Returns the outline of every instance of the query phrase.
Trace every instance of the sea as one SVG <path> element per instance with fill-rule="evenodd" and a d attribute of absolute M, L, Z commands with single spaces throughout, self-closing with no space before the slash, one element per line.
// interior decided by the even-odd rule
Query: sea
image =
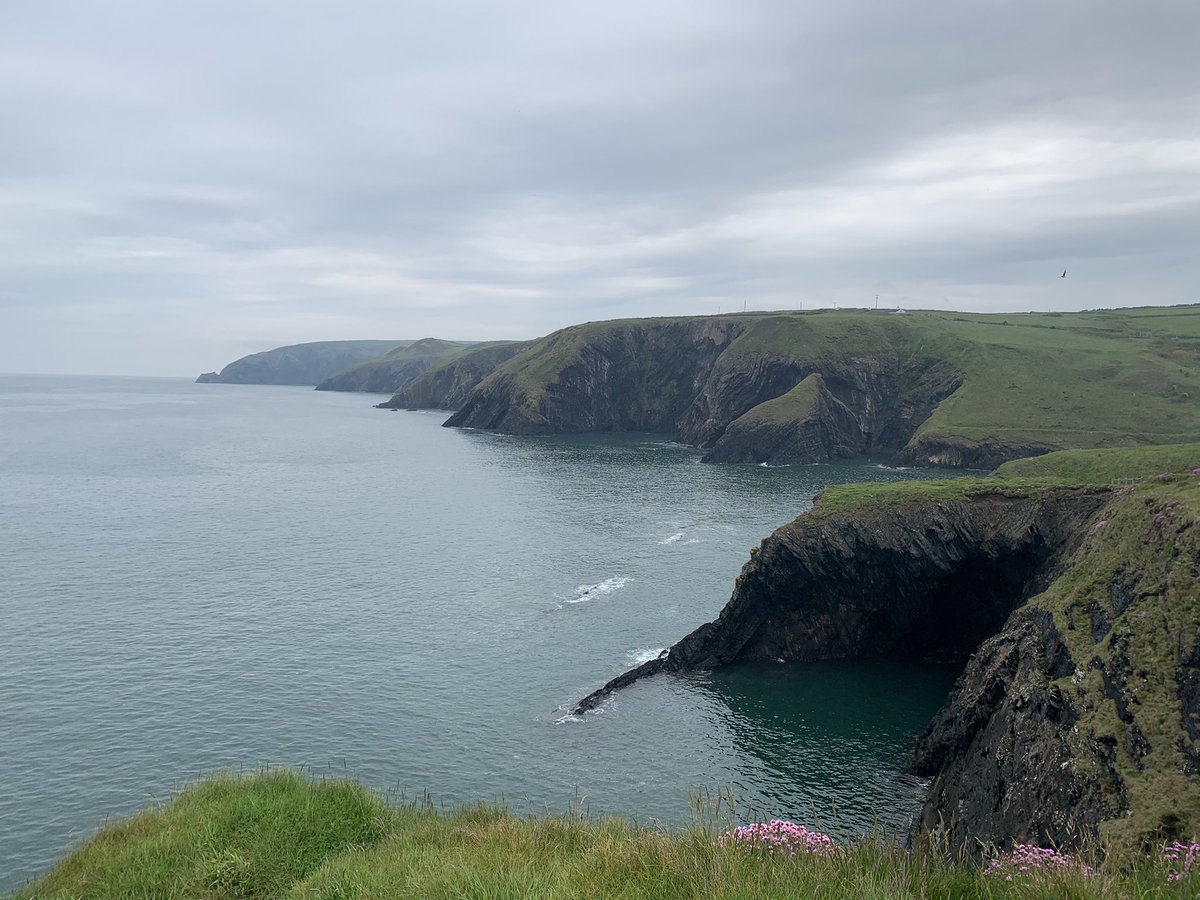
<path fill-rule="evenodd" d="M 715 797 L 733 797 L 737 821 L 789 818 L 844 838 L 872 830 L 903 833 L 925 786 L 902 774 L 905 753 L 946 696 L 959 668 L 923 660 L 747 665 L 686 676 L 657 676 L 619 693 L 592 714 L 572 716 L 572 703 L 624 670 L 644 661 L 719 613 L 751 548 L 807 508 L 830 483 L 935 477 L 933 470 L 894 470 L 868 459 L 779 468 L 704 465 L 696 451 L 655 434 L 519 437 L 441 427 L 447 413 L 377 410 L 380 397 L 291 387 L 196 384 L 184 379 L 4 375 L 0 377 L 0 891 L 12 890 L 46 870 L 106 822 L 158 802 L 211 773 L 281 766 L 359 779 L 398 802 L 501 803 L 522 814 L 617 815 L 656 827 L 681 827 L 714 813 Z"/>

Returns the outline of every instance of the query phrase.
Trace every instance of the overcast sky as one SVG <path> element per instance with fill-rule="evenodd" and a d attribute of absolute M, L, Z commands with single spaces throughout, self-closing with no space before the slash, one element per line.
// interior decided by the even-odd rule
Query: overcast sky
<path fill-rule="evenodd" d="M 0 0 L 0 371 L 195 375 L 254 351 L 300 341 L 360 338 L 526 338 L 581 321 L 624 316 L 873 304 L 973 310 L 1071 309 L 1200 301 L 1200 7 L 1196 0 L 1129 0 L 760 2 L 756 0 L 430 0 L 202 0 Z"/>

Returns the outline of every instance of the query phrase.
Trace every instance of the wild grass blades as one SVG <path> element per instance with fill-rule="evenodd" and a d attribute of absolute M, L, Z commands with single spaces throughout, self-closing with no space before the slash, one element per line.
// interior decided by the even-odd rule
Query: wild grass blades
<path fill-rule="evenodd" d="M 1192 874 L 1193 870 L 1200 869 L 1200 844 L 1193 840 L 1185 844 L 1178 841 L 1173 842 L 1165 846 L 1163 850 L 1163 857 L 1168 867 L 1168 881 L 1173 882 L 1182 881 Z"/>
<path fill-rule="evenodd" d="M 1049 848 L 1038 847 L 1030 844 L 1018 844 L 1006 853 L 994 856 L 983 870 L 984 875 L 1003 878 L 1008 881 L 1044 873 L 1070 872 L 1077 873 L 1083 877 L 1090 877 L 1094 875 L 1094 869 L 1084 863 L 1077 857 Z"/>
<path fill-rule="evenodd" d="M 289 772 L 265 772 L 249 777 L 219 776 L 182 792 L 171 804 L 105 827 L 40 881 L 17 893 L 18 900 L 76 898 L 286 898 L 290 900 L 346 900 L 350 898 L 609 898 L 801 898 L 1048 898 L 1193 898 L 1200 887 L 1200 844 L 1176 842 L 1141 860 L 1107 861 L 1088 877 L 1076 864 L 1033 865 L 1009 882 L 976 862 L 950 858 L 931 845 L 911 854 L 900 841 L 879 833 L 833 845 L 812 829 L 791 823 L 732 824 L 739 813 L 730 789 L 701 790 L 691 796 L 697 821 L 688 829 L 673 831 L 583 815 L 578 804 L 562 815 L 521 817 L 494 803 L 442 810 L 426 796 L 401 806 L 388 803 L 353 782 L 339 779 L 314 780 Z M 747 834 L 786 834 L 779 843 L 721 839 L 735 827 Z M 1006 858 L 1047 860 L 1052 852 L 1029 850 Z M 774 852 L 790 843 L 804 851 Z"/>

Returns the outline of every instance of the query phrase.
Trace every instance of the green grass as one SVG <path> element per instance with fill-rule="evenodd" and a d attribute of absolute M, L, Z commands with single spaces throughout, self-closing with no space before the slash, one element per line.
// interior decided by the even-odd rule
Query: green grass
<path fill-rule="evenodd" d="M 998 444 L 1037 452 L 1046 448 L 1083 449 L 1188 442 L 1200 436 L 1200 306 L 1067 313 L 977 314 L 919 311 L 900 316 L 858 311 L 821 311 L 668 319 L 621 320 L 581 324 L 550 335 L 497 369 L 520 394 L 537 399 L 590 349 L 644 345 L 627 337 L 639 333 L 656 354 L 667 353 L 667 330 L 685 325 L 736 325 L 742 332 L 719 357 L 711 383 L 744 377 L 760 360 L 803 367 L 854 369 L 866 360 L 902 374 L 914 391 L 935 372 L 937 387 L 959 385 L 918 428 L 915 442 L 931 447 L 941 443 L 968 448 Z"/>
<path fill-rule="evenodd" d="M 985 478 L 968 477 L 943 480 L 834 484 L 820 494 L 813 512 L 819 516 L 855 514 L 867 520 L 883 506 L 944 501 L 962 501 L 999 494 L 1014 497 L 1028 497 L 1049 489 L 1075 488 L 1082 489 L 1098 488 L 1111 489 L 1166 473 L 1187 473 L 1200 465 L 1200 443 L 1129 448 L 1059 451 L 1036 457 L 1006 462 Z"/>
<path fill-rule="evenodd" d="M 219 775 L 180 794 L 173 803 L 106 826 L 32 888 L 17 893 L 17 898 L 90 898 L 215 897 L 279 897 L 331 857 L 354 848 L 376 844 L 395 829 L 396 812 L 355 782 L 340 780 L 311 781 L 293 772 L 277 771 L 246 779 Z"/>
<path fill-rule="evenodd" d="M 912 856 L 892 842 L 867 837 L 826 857 L 786 857 L 719 844 L 720 829 L 710 824 L 675 832 L 641 828 L 621 819 L 581 820 L 577 814 L 527 819 L 495 807 L 471 807 L 449 812 L 437 812 L 428 804 L 394 808 L 350 781 L 311 781 L 284 771 L 247 778 L 218 777 L 184 792 L 170 805 L 105 827 L 41 880 L 16 894 L 20 898 L 292 898 L 296 900 L 347 900 L 353 898 L 722 898 L 1012 898 L 1191 897 L 1200 886 L 1200 877 L 1168 886 L 1165 870 L 1150 861 L 1103 870 L 1095 877 L 1043 874 L 1012 882 L 985 875 L 978 865 L 952 861 L 928 850 Z"/>
<path fill-rule="evenodd" d="M 1007 480 L 1025 478 L 1044 478 L 1101 484 L 1130 480 L 1139 480 L 1163 473 L 1186 472 L 1200 466 L 1200 443 L 1191 443 L 1124 449 L 1110 449 L 1062 451 L 1032 458 L 1011 461 L 1001 466 L 993 473 L 993 477 Z"/>
<path fill-rule="evenodd" d="M 742 425 L 769 424 L 782 424 L 803 422 L 817 410 L 823 385 L 823 379 L 815 373 L 805 378 L 785 394 L 756 406 L 741 416 L 737 421 Z"/>
<path fill-rule="evenodd" d="M 1102 823 L 1099 833 L 1106 849 L 1126 856 L 1148 841 L 1188 836 L 1200 829 L 1200 797 L 1188 772 L 1190 743 L 1183 730 L 1179 687 L 1180 659 L 1200 634 L 1200 602 L 1197 598 L 1195 562 L 1200 557 L 1200 478 L 1190 473 L 1200 464 L 1200 443 L 1119 450 L 1065 451 L 1008 463 L 986 478 L 832 486 L 820 495 L 811 517 L 849 519 L 867 526 L 898 507 L 945 502 L 968 502 L 988 496 L 1035 497 L 1066 491 L 1102 491 L 1110 498 L 1087 528 L 1064 573 L 1027 605 L 1049 611 L 1080 670 L 1058 684 L 1079 714 L 1068 739 L 1079 771 L 1111 766 L 1122 780 L 1127 813 Z M 1125 712 L 1119 713 L 1101 669 L 1125 678 Z M 1115 606 L 1113 585 L 1124 581 L 1135 585 L 1128 607 Z M 1097 615 L 1106 618 L 1106 627 L 1096 630 Z"/>

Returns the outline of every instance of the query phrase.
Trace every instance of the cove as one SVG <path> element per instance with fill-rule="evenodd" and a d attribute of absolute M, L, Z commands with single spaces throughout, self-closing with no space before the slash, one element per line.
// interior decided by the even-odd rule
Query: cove
<path fill-rule="evenodd" d="M 714 617 L 725 604 L 752 546 L 803 511 L 828 483 L 935 476 L 937 472 L 888 470 L 867 459 L 784 468 L 710 466 L 660 434 L 519 438 L 442 428 L 445 414 L 376 411 L 377 397 L 163 379 L 2 377 L 0 381 L 0 564 L 5 574 L 0 614 L 0 890 L 30 879 L 107 818 L 128 814 L 204 773 L 270 764 L 349 774 L 379 788 L 451 804 L 502 799 L 518 811 L 561 810 L 580 797 L 591 811 L 680 825 L 689 819 L 689 791 L 729 786 L 742 804 L 770 815 L 820 821 L 842 835 L 864 830 L 875 820 L 904 828 L 922 786 L 899 777 L 905 753 L 947 694 L 953 670 L 917 664 L 754 665 L 638 683 L 593 716 L 571 717 L 571 703 Z"/>

